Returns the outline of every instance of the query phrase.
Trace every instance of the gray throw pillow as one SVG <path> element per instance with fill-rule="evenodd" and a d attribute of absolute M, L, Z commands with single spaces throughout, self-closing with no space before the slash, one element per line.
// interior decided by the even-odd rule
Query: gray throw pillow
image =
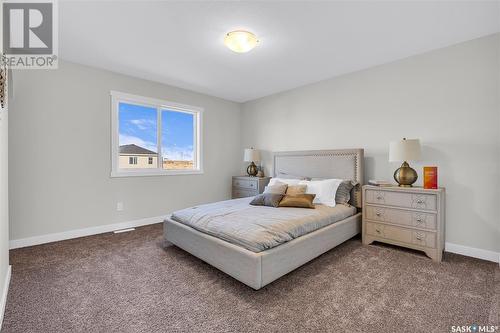
<path fill-rule="evenodd" d="M 270 186 L 266 186 L 264 190 L 264 193 L 268 193 L 279 194 L 283 195 L 286 193 L 288 186 L 287 184 L 279 182 L 274 183 L 276 184 Z"/>
<path fill-rule="evenodd" d="M 350 193 L 353 188 L 353 187 L 357 185 L 357 182 L 354 182 L 350 180 L 345 180 L 343 181 L 342 181 L 337 190 L 335 198 L 336 203 L 341 204 L 347 204 L 350 200 Z"/>
<path fill-rule="evenodd" d="M 258 206 L 262 206 L 277 207 L 284 196 L 283 194 L 268 193 L 264 193 L 256 196 L 250 203 L 250 205 Z"/>

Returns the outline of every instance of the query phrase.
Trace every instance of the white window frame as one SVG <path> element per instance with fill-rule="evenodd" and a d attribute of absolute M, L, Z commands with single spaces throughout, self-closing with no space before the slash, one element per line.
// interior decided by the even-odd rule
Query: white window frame
<path fill-rule="evenodd" d="M 111 156 L 111 177 L 157 176 L 203 174 L 203 160 L 202 137 L 203 113 L 204 109 L 200 107 L 187 105 L 153 98 L 146 97 L 115 91 L 111 91 Z M 157 139 L 158 159 L 157 157 L 158 168 L 152 169 L 123 169 L 119 168 L 119 103 L 121 102 L 155 108 L 157 111 Z M 193 114 L 194 118 L 194 141 L 195 145 L 194 164 L 194 168 L 185 170 L 167 170 L 163 169 L 163 158 L 161 154 L 161 132 L 162 128 L 161 123 L 161 110 L 169 110 Z"/>

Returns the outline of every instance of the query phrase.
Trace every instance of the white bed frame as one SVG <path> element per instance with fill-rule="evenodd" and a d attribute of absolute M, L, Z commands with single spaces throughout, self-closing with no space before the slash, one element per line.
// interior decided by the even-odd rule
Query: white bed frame
<path fill-rule="evenodd" d="M 277 247 L 257 253 L 196 230 L 190 227 L 167 218 L 164 222 L 164 230 L 165 246 L 175 245 L 210 264 L 252 288 L 257 290 L 360 233 L 361 229 L 361 212 L 353 216 L 300 237 Z M 274 174 L 284 173 L 319 178 L 330 178 L 351 179 L 363 185 L 364 160 L 363 149 L 350 149 L 348 150 L 331 150 L 288 152 L 279 152 L 274 154 Z M 356 186 L 351 193 L 351 203 L 361 209 L 361 186 Z"/>

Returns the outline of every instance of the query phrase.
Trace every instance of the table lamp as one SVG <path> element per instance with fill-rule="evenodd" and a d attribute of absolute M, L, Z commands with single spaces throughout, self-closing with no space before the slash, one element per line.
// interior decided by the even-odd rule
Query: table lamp
<path fill-rule="evenodd" d="M 403 162 L 400 168 L 397 169 L 394 173 L 394 178 L 400 187 L 412 187 L 412 184 L 415 183 L 418 177 L 417 172 L 409 166 L 408 161 L 418 161 L 421 156 L 421 148 L 419 139 L 409 139 L 403 138 L 403 140 L 390 142 L 389 155 L 389 162 Z"/>
<path fill-rule="evenodd" d="M 257 150 L 253 148 L 248 148 L 244 150 L 244 161 L 247 162 L 251 162 L 251 163 L 247 168 L 247 174 L 252 177 L 256 176 L 258 172 L 257 167 L 254 162 L 259 162 L 260 160 L 260 152 Z"/>

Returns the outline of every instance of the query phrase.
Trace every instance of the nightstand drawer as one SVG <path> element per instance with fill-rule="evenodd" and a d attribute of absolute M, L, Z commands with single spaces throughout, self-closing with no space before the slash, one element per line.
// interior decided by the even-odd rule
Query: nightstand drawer
<path fill-rule="evenodd" d="M 382 238 L 388 240 L 392 240 L 398 242 L 417 245 L 423 247 L 436 248 L 436 234 L 432 232 L 421 231 L 394 226 L 370 222 L 366 221 L 366 233 L 371 236 L 378 238 Z"/>
<path fill-rule="evenodd" d="M 419 231 L 413 231 L 412 234 L 412 242 L 413 244 L 425 247 L 436 248 L 436 234 L 431 232 Z"/>
<path fill-rule="evenodd" d="M 418 212 L 406 210 L 384 207 L 366 205 L 365 210 L 366 218 L 370 220 L 385 222 L 426 229 L 435 230 L 437 229 L 437 218 L 436 214 L 432 213 Z"/>
<path fill-rule="evenodd" d="M 248 179 L 234 178 L 233 181 L 233 187 L 256 190 L 258 189 L 258 179 Z"/>
<path fill-rule="evenodd" d="M 255 196 L 258 194 L 263 192 L 265 187 L 270 181 L 271 177 L 259 177 L 237 176 L 233 176 L 232 181 L 232 199 L 238 198 Z"/>
<path fill-rule="evenodd" d="M 433 194 L 413 193 L 409 193 L 386 190 L 370 190 L 366 190 L 366 203 L 385 205 L 400 207 L 419 209 L 430 210 L 435 211 L 437 208 L 437 197 Z"/>
<path fill-rule="evenodd" d="M 236 199 L 237 198 L 250 197 L 255 196 L 259 193 L 258 192 L 257 190 L 251 190 L 243 189 L 233 188 L 232 194 L 232 198 Z"/>

